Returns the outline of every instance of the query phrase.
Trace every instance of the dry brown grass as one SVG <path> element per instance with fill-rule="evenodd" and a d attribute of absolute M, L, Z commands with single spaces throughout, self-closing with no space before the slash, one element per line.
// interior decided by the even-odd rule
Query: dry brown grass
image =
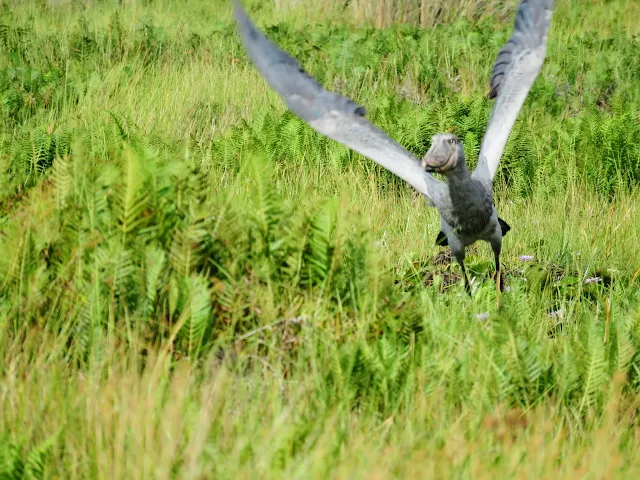
<path fill-rule="evenodd" d="M 486 16 L 497 17 L 501 19 L 510 18 L 518 2 L 514 0 L 501 1 L 495 0 L 350 0 L 301 2 L 297 0 L 273 0 L 276 11 L 284 12 L 293 11 L 305 11 L 315 19 L 319 17 L 337 17 L 348 18 L 353 22 L 359 24 L 368 24 L 378 28 L 387 27 L 393 24 L 413 24 L 428 27 L 444 23 L 450 23 L 459 18 L 464 18 L 470 20 L 477 20 Z"/>
<path fill-rule="evenodd" d="M 205 362 L 204 368 L 162 355 L 149 354 L 144 367 L 121 347 L 104 340 L 89 369 L 80 369 L 64 358 L 64 340 L 34 330 L 3 350 L 0 431 L 9 432 L 11 442 L 24 441 L 24 455 L 45 439 L 54 439 L 44 468 L 50 478 L 128 478 L 132 479 L 211 478 L 449 478 L 454 474 L 476 478 L 638 478 L 640 467 L 636 462 L 640 431 L 630 430 L 639 400 L 621 395 L 626 375 L 619 374 L 613 378 L 603 417 L 587 414 L 586 420 L 552 402 L 527 410 L 498 406 L 483 414 L 477 408 L 447 406 L 446 392 L 437 390 L 428 395 L 417 387 L 410 410 L 383 419 L 338 406 L 325 412 L 317 401 L 318 382 L 312 376 L 292 382 L 272 368 L 258 368 L 243 375 L 215 362 Z"/>

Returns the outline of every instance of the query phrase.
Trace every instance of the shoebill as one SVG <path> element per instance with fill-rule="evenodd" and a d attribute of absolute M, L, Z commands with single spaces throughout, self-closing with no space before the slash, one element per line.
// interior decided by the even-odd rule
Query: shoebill
<path fill-rule="evenodd" d="M 461 268 L 467 293 L 471 290 L 464 262 L 466 248 L 479 240 L 487 241 L 493 249 L 496 270 L 497 304 L 502 287 L 500 265 L 502 238 L 511 228 L 498 216 L 493 199 L 493 181 L 505 146 L 515 121 L 533 83 L 542 67 L 546 53 L 546 42 L 555 0 L 522 0 L 517 10 L 513 32 L 506 44 L 499 50 L 490 79 L 489 98 L 495 100 L 485 135 L 482 141 L 476 168 L 470 173 L 466 164 L 462 142 L 454 134 L 444 133 L 433 136 L 431 147 L 421 161 L 383 131 L 367 120 L 365 108 L 348 98 L 326 90 L 300 66 L 299 62 L 266 38 L 256 27 L 244 11 L 238 0 L 234 0 L 236 22 L 245 47 L 256 66 L 269 85 L 283 98 L 289 109 L 320 133 L 352 149 L 377 163 L 401 178 L 423 195 L 428 205 L 437 208 L 441 217 L 441 230 L 436 241 L 439 245 L 448 245 Z M 442 174 L 444 181 L 437 179 L 432 173 Z"/>

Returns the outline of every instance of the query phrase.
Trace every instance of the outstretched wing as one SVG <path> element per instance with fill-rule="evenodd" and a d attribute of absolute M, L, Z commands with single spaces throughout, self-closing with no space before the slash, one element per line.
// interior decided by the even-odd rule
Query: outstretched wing
<path fill-rule="evenodd" d="M 499 52 L 492 71 L 489 98 L 496 98 L 486 132 L 483 139 L 479 155 L 479 161 L 473 176 L 487 184 L 491 184 L 496 173 L 500 159 L 513 126 L 526 97 L 542 66 L 546 55 L 546 42 L 555 0 L 522 0 L 518 8 L 514 30 L 511 37 Z"/>
<path fill-rule="evenodd" d="M 238 0 L 234 0 L 235 8 L 235 16 L 243 42 L 256 66 L 272 88 L 283 97 L 288 107 L 315 130 L 371 159 L 404 180 L 425 196 L 429 204 L 434 205 L 432 197 L 434 190 L 441 182 L 421 168 L 420 160 L 365 118 L 366 109 L 348 98 L 326 90 L 300 66 L 297 60 L 288 55 L 267 39 L 255 26 L 245 13 Z"/>

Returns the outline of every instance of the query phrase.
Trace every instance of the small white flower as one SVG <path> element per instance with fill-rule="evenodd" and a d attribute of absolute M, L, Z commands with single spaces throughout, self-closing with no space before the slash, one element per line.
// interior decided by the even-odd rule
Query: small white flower
<path fill-rule="evenodd" d="M 378 241 L 376 242 L 376 246 L 381 247 L 386 247 L 386 240 L 387 232 L 385 229 L 383 232 L 382 238 Z"/>

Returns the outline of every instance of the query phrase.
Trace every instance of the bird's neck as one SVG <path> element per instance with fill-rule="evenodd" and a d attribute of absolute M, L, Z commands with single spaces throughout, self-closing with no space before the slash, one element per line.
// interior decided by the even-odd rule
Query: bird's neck
<path fill-rule="evenodd" d="M 472 179 L 470 174 L 465 164 L 464 163 L 449 171 L 446 176 L 446 180 L 447 184 L 451 187 L 456 187 L 471 183 Z"/>

